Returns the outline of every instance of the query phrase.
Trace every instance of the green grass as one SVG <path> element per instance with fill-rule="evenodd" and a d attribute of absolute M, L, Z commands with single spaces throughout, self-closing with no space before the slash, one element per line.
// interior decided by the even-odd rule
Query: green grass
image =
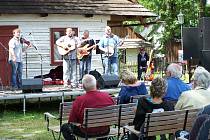
<path fill-rule="evenodd" d="M 34 104 L 27 103 L 27 106 L 28 110 L 24 117 L 22 110 L 22 105 L 17 103 L 9 105 L 7 105 L 5 110 L 5 106 L 1 104 L 0 126 L 0 139 L 17 139 L 38 140 L 46 140 L 53 139 L 51 133 L 47 131 L 45 122 L 44 121 L 44 117 L 43 113 L 45 112 L 49 112 L 58 115 L 58 109 L 59 103 L 58 101 L 56 102 L 51 102 L 53 103 L 47 102 L 42 102 L 40 106 L 42 107 L 38 107 L 37 103 L 32 103 Z"/>

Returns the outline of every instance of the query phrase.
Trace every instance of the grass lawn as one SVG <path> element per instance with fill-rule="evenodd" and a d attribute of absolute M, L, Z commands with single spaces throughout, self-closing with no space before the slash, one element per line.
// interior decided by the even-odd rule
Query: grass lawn
<path fill-rule="evenodd" d="M 2 104 L 0 105 L 1 109 L 0 116 L 0 139 L 17 139 L 38 140 L 46 140 L 53 139 L 51 133 L 47 131 L 45 122 L 44 121 L 44 117 L 43 112 L 48 112 L 52 113 L 56 115 L 58 114 L 59 101 L 54 101 L 52 102 L 43 102 L 40 104 L 40 108 L 38 107 L 38 103 L 27 103 L 27 109 L 28 109 L 25 116 L 23 115 L 22 108 L 22 104 L 16 103 L 7 105 L 5 110 L 5 106 Z"/>

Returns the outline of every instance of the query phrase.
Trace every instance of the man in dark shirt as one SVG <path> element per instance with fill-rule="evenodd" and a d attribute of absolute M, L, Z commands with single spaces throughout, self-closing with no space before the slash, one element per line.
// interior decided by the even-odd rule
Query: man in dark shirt
<path fill-rule="evenodd" d="M 80 38 L 81 44 L 80 48 L 78 48 L 78 54 L 81 54 L 79 55 L 78 55 L 78 59 L 80 59 L 80 78 L 81 80 L 84 75 L 89 73 L 91 69 L 91 63 L 92 53 L 92 49 L 95 48 L 95 44 L 94 40 L 89 37 L 89 31 L 87 30 L 85 30 L 81 39 Z M 87 48 L 85 47 L 86 45 L 87 47 Z"/>
<path fill-rule="evenodd" d="M 142 48 L 144 47 L 140 48 L 140 51 L 138 55 L 138 61 L 137 59 L 138 65 L 138 80 L 141 80 L 139 79 L 143 80 L 142 76 L 142 72 L 145 72 L 146 74 L 147 66 L 147 61 L 149 61 L 149 57 L 147 53 L 146 53 L 144 48 Z"/>
<path fill-rule="evenodd" d="M 96 80 L 94 76 L 87 74 L 83 77 L 82 81 L 83 87 L 86 92 L 87 93 L 83 95 L 76 98 L 76 99 L 73 103 L 72 109 L 70 113 L 68 124 L 63 124 L 61 128 L 61 131 L 63 135 L 66 140 L 72 140 L 72 133 L 76 134 L 83 137 L 85 136 L 85 129 L 79 126 L 77 126 L 70 123 L 78 123 L 82 124 L 83 123 L 84 111 L 85 108 L 100 108 L 116 104 L 109 94 L 105 92 L 101 92 L 97 90 L 96 85 Z M 87 131 L 88 135 L 91 136 L 96 136 L 105 135 L 109 133 L 109 126 L 104 126 L 102 127 L 88 128 Z"/>

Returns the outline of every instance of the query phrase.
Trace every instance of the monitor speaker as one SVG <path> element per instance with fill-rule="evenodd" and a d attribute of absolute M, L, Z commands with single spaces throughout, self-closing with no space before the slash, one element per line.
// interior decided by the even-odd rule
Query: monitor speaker
<path fill-rule="evenodd" d="M 117 87 L 120 81 L 119 76 L 112 74 L 103 74 L 105 75 L 101 75 L 101 77 L 97 80 L 98 88 L 102 89 L 105 88 L 110 88 Z"/>
<path fill-rule="evenodd" d="M 31 93 L 42 92 L 43 85 L 42 80 L 41 78 L 36 78 L 38 79 L 23 79 L 22 82 L 22 89 L 23 93 Z"/>

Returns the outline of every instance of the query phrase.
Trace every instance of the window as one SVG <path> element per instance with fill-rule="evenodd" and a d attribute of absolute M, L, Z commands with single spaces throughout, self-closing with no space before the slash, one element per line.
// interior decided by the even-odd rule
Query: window
<path fill-rule="evenodd" d="M 60 38 L 60 37 L 65 35 L 65 32 L 66 28 L 52 28 L 50 29 L 50 33 L 51 49 L 51 65 L 62 65 L 62 56 L 59 54 L 57 49 L 56 40 Z M 75 35 L 78 36 L 78 28 L 71 28 L 75 31 Z"/>

